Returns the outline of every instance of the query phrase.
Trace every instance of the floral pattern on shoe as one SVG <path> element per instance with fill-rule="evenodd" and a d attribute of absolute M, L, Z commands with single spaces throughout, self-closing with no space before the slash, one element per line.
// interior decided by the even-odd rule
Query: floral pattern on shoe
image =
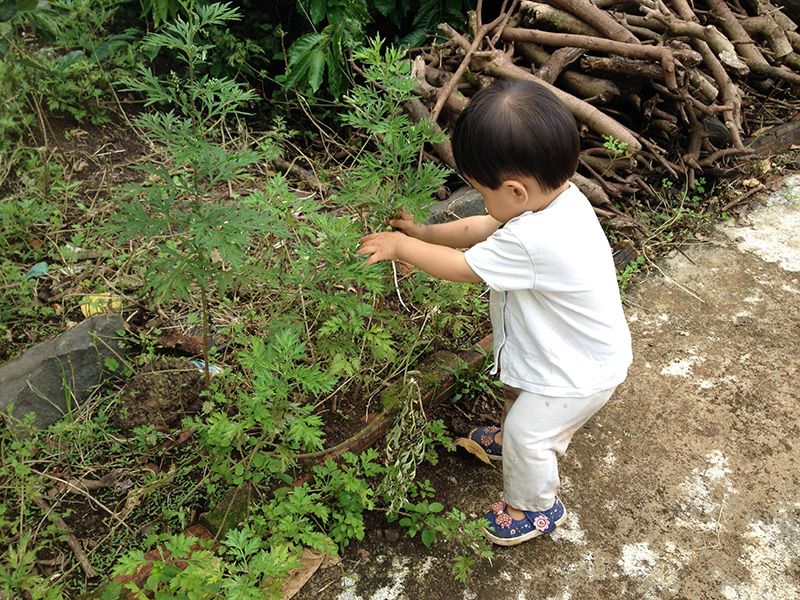
<path fill-rule="evenodd" d="M 484 516 L 489 526 L 484 528 L 484 535 L 493 543 L 506 546 L 515 545 L 538 536 L 554 531 L 566 519 L 566 512 L 560 499 L 556 497 L 553 506 L 545 511 L 523 511 L 524 517 L 518 520 L 512 518 L 506 509 L 508 505 L 504 502 L 498 502 L 492 505 L 489 512 Z"/>
<path fill-rule="evenodd" d="M 500 433 L 500 428 L 493 425 L 475 428 L 469 435 L 470 439 L 478 443 L 486 453 L 489 459 L 497 461 L 502 460 L 502 445 L 495 442 L 495 434 Z"/>
<path fill-rule="evenodd" d="M 506 503 L 501 501 L 494 504 L 489 508 L 494 514 L 494 523 L 501 528 L 509 528 L 513 521 L 512 517 L 504 511 L 506 507 Z"/>
<path fill-rule="evenodd" d="M 545 531 L 550 527 L 550 522 L 548 518 L 543 514 L 541 514 L 534 518 L 533 523 L 534 527 L 539 531 Z"/>

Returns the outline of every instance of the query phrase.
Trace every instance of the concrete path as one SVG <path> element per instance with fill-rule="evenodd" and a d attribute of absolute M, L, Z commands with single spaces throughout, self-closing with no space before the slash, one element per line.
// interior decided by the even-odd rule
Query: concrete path
<path fill-rule="evenodd" d="M 350 552 L 339 565 L 318 572 L 296 598 L 303 600 L 596 599 L 667 599 L 800 600 L 800 248 L 800 176 L 785 178 L 786 187 L 740 224 L 722 224 L 707 242 L 692 245 L 659 264 L 659 271 L 627 295 L 626 310 L 633 336 L 635 359 L 627 379 L 610 403 L 576 436 L 561 463 L 563 486 L 561 495 L 570 514 L 566 524 L 553 535 L 510 548 L 496 548 L 494 561 L 479 563 L 467 584 L 455 583 L 449 572 L 454 549 L 437 542 L 429 551 L 417 540 L 379 541 Z M 502 474 L 461 453 L 442 458 L 455 506 L 478 518 L 502 490 Z"/>

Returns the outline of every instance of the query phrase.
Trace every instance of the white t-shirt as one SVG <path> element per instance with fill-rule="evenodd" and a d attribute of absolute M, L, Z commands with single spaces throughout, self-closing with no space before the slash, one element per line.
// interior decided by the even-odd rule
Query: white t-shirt
<path fill-rule="evenodd" d="M 625 378 L 632 359 L 631 338 L 622 307 L 610 246 L 588 200 L 575 185 L 571 185 L 542 211 L 525 213 L 509 221 L 487 239 L 466 251 L 465 256 L 469 265 L 490 287 L 490 311 L 494 337 L 494 374 L 500 367 L 500 380 L 504 383 L 536 394 L 564 397 L 584 397 L 620 384 Z"/>

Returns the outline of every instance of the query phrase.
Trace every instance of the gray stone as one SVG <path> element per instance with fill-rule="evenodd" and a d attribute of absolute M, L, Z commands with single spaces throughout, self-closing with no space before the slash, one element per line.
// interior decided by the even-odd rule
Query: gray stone
<path fill-rule="evenodd" d="M 455 192 L 447 199 L 430 205 L 431 214 L 425 221 L 426 224 L 433 224 L 442 223 L 475 215 L 481 215 L 485 214 L 485 205 L 481 194 L 472 188 L 467 186 L 460 189 Z"/>
<path fill-rule="evenodd" d="M 124 355 L 119 344 L 119 331 L 125 327 L 121 315 L 98 315 L 82 322 L 56 338 L 39 344 L 31 348 L 18 358 L 0 366 L 0 410 L 8 413 L 8 406 L 13 403 L 12 418 L 17 422 L 30 412 L 37 414 L 34 424 L 37 428 L 46 428 L 68 413 L 67 397 L 73 410 L 94 388 L 112 374 L 105 366 L 105 358 L 117 360 Z"/>

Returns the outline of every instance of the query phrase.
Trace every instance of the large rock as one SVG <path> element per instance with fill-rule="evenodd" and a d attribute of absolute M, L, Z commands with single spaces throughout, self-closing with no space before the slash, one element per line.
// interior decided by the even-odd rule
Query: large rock
<path fill-rule="evenodd" d="M 481 215 L 485 214 L 485 206 L 483 198 L 480 193 L 468 186 L 465 186 L 456 191 L 447 199 L 433 204 L 429 206 L 431 213 L 425 222 L 429 224 L 437 224 L 476 215 Z"/>
<path fill-rule="evenodd" d="M 125 327 L 121 315 L 99 315 L 86 320 L 58 337 L 34 346 L 18 358 L 0 367 L 0 410 L 8 413 L 8 406 L 13 403 L 12 417 L 17 422 L 30 412 L 37 414 L 33 425 L 39 428 L 46 428 L 68 412 L 67 397 L 72 410 L 99 384 L 111 373 L 104 364 L 107 358 L 118 361 L 123 354 L 119 344 L 119 332 Z"/>

